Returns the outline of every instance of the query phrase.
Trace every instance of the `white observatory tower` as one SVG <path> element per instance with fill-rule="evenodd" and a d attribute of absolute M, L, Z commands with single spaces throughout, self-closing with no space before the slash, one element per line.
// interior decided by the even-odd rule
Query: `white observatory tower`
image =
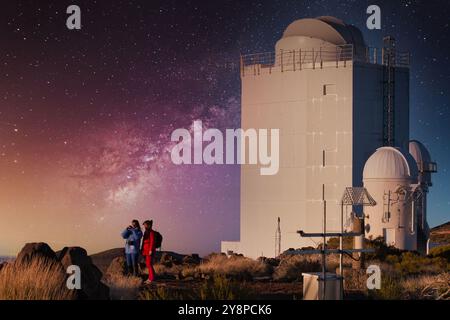
<path fill-rule="evenodd" d="M 222 242 L 222 253 L 231 251 L 255 258 L 262 255 L 270 257 L 274 255 L 274 239 L 273 235 L 278 217 L 283 221 L 283 237 L 281 241 L 281 252 L 288 249 L 316 245 L 312 240 L 298 237 L 297 230 L 301 229 L 310 232 L 322 232 L 324 200 L 327 204 L 327 231 L 338 231 L 340 227 L 340 203 L 345 187 L 362 187 L 364 164 L 374 151 L 387 144 L 409 150 L 409 54 L 396 53 L 393 39 L 388 38 L 389 47 L 379 49 L 366 47 L 362 34 L 358 29 L 332 17 L 321 17 L 313 19 L 301 19 L 288 26 L 273 52 L 241 56 L 242 108 L 241 121 L 243 129 L 280 129 L 280 170 L 276 176 L 261 176 L 258 167 L 241 165 L 240 242 Z M 397 154 L 397 149 L 389 149 L 389 155 L 405 162 L 402 179 L 413 179 L 409 161 Z"/>

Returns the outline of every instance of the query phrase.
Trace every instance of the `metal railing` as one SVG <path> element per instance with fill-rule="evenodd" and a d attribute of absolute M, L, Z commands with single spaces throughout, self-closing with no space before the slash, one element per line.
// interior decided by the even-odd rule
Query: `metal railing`
<path fill-rule="evenodd" d="M 385 48 L 366 47 L 365 58 L 365 63 L 377 64 L 381 64 L 383 65 L 387 64 L 385 52 Z M 410 52 L 395 52 L 393 64 L 397 67 L 409 67 L 410 63 Z"/>
<path fill-rule="evenodd" d="M 299 71 L 303 69 L 314 69 L 330 67 L 346 67 L 348 62 L 358 61 L 375 64 L 383 64 L 384 50 L 375 48 L 367 47 L 365 52 L 356 56 L 353 44 L 346 45 L 323 47 L 316 49 L 306 50 L 302 49 L 294 50 L 280 50 L 277 52 L 269 52 L 245 55 L 241 55 L 240 64 L 242 76 L 249 75 L 258 75 L 262 73 L 271 73 L 274 71 L 280 72 L 291 71 Z M 410 62 L 409 53 L 397 52 L 394 59 L 394 65 L 401 67 L 408 67 Z"/>

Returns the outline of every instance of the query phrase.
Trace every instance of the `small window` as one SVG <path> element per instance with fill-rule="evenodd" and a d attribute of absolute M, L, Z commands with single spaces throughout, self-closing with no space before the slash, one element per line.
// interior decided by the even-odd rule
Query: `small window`
<path fill-rule="evenodd" d="M 334 84 L 325 84 L 323 87 L 323 95 L 337 95 L 336 85 Z"/>
<path fill-rule="evenodd" d="M 325 167 L 326 165 L 326 154 L 325 150 L 323 150 L 322 157 L 322 167 Z"/>

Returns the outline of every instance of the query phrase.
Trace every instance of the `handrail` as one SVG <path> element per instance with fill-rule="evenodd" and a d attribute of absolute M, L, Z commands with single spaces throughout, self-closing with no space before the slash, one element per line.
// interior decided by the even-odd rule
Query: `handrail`
<path fill-rule="evenodd" d="M 248 68 L 254 68 L 248 71 L 254 74 L 260 74 L 262 69 L 269 69 L 270 74 L 274 68 L 279 68 L 280 72 L 291 71 L 299 71 L 303 69 L 313 69 L 333 66 L 337 68 L 340 66 L 346 67 L 348 62 L 357 61 L 374 64 L 383 65 L 383 55 L 384 51 L 377 48 L 369 47 L 365 48 L 365 53 L 356 55 L 353 45 L 348 45 L 332 46 L 324 47 L 308 50 L 303 49 L 291 50 L 281 50 L 277 52 L 266 52 L 253 54 L 241 55 L 241 72 L 243 76 Z M 396 52 L 394 59 L 395 66 L 400 67 L 408 67 L 410 64 L 410 54 L 405 52 Z"/>

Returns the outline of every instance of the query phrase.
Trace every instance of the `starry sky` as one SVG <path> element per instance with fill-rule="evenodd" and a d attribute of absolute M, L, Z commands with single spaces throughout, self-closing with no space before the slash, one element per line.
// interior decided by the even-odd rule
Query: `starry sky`
<path fill-rule="evenodd" d="M 1 4 L 0 15 L 0 254 L 15 254 L 26 241 L 46 241 L 56 249 L 69 245 L 83 246 L 91 253 L 123 245 L 118 233 L 133 219 L 155 219 L 156 228 L 164 234 L 164 249 L 204 254 L 219 250 L 220 240 L 237 240 L 239 236 L 239 166 L 173 166 L 169 156 L 171 132 L 176 128 L 189 128 L 194 120 L 199 119 L 207 126 L 221 129 L 240 127 L 240 99 L 239 54 L 271 51 L 287 25 L 299 18 L 333 15 L 360 28 L 368 45 L 380 47 L 383 35 L 394 35 L 400 49 L 412 53 L 411 80 L 411 138 L 420 140 L 428 147 L 439 168 L 429 198 L 429 221 L 432 226 L 448 221 L 450 216 L 450 60 L 450 4 L 446 1 L 283 0 L 147 1 L 7 1 Z M 66 8 L 71 4 L 80 5 L 82 17 L 82 30 L 70 32 L 66 27 Z M 380 5 L 382 12 L 382 30 L 371 31 L 366 28 L 366 8 L 372 4 Z"/>

